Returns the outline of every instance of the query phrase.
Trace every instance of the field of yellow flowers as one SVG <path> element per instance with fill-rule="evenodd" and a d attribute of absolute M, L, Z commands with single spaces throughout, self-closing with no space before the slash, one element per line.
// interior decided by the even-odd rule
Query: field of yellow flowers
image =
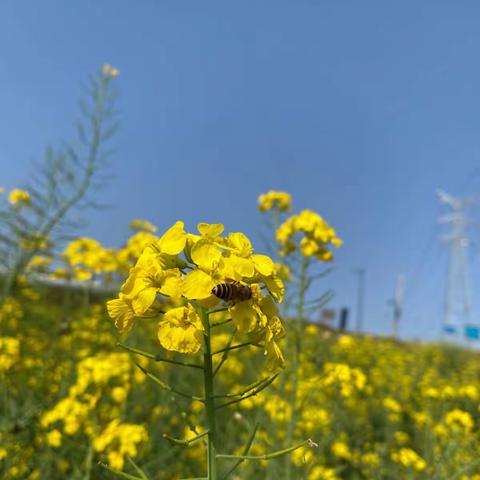
<path fill-rule="evenodd" d="M 268 215 L 274 236 L 270 255 L 258 254 L 247 237 L 239 232 L 225 233 L 223 225 L 200 223 L 195 231 L 188 231 L 180 221 L 159 236 L 152 224 L 138 219 L 131 223 L 132 235 L 120 249 L 108 249 L 90 237 L 73 239 L 57 259 L 38 248 L 8 296 L 0 304 L 0 477 L 7 479 L 228 479 L 310 480 L 359 479 L 480 479 L 479 439 L 480 355 L 446 346 L 409 343 L 331 331 L 306 321 L 309 312 L 305 294 L 318 274 L 317 267 L 333 258 L 332 248 L 342 244 L 334 229 L 316 213 L 308 210 L 290 216 L 291 197 L 283 192 L 270 192 L 259 197 L 259 210 Z M 18 190 L 10 192 L 12 208 L 29 208 L 29 192 Z"/>

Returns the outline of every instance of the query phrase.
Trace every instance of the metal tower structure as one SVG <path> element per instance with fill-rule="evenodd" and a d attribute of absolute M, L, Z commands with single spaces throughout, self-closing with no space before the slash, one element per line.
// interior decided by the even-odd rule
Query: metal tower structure
<path fill-rule="evenodd" d="M 474 200 L 470 198 L 456 198 L 438 189 L 437 195 L 441 203 L 448 208 L 448 213 L 438 219 L 439 223 L 449 225 L 450 233 L 443 238 L 447 243 L 449 248 L 448 261 L 447 282 L 444 301 L 443 324 L 442 337 L 463 342 L 465 338 L 465 331 L 472 324 L 471 313 L 472 308 L 471 299 L 470 281 L 468 267 L 468 248 L 470 243 L 466 232 L 468 221 L 464 208 Z"/>
<path fill-rule="evenodd" d="M 395 289 L 394 297 L 391 302 L 393 309 L 392 329 L 392 333 L 394 338 L 399 338 L 399 325 L 402 314 L 403 308 L 403 303 L 405 288 L 405 276 L 401 274 L 397 276 L 396 288 Z"/>
<path fill-rule="evenodd" d="M 365 295 L 365 268 L 358 268 L 353 271 L 357 276 L 357 300 L 356 323 L 356 329 L 357 333 L 362 332 L 363 328 L 364 303 Z"/>

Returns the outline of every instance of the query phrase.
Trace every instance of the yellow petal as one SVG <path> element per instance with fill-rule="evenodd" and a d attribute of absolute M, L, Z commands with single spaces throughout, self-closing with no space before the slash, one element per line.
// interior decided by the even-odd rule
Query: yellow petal
<path fill-rule="evenodd" d="M 253 276 L 255 272 L 255 267 L 253 261 L 249 258 L 243 258 L 235 255 L 231 255 L 223 258 L 224 267 L 226 276 L 233 279 L 238 279 L 243 277 L 247 277 L 249 278 Z"/>
<path fill-rule="evenodd" d="M 107 310 L 109 315 L 114 321 L 116 328 L 122 333 L 129 331 L 132 327 L 134 323 L 135 315 L 133 309 L 129 300 L 124 298 L 121 294 L 120 298 L 108 301 L 107 304 Z"/>
<path fill-rule="evenodd" d="M 170 351 L 177 351 L 183 353 L 197 353 L 201 346 L 203 337 L 202 328 L 202 324 L 200 318 L 196 312 L 192 307 L 180 307 L 169 310 L 164 316 L 164 319 L 159 323 L 158 336 L 159 341 L 164 348 Z"/>
<path fill-rule="evenodd" d="M 191 258 L 194 263 L 201 268 L 209 271 L 213 270 L 221 259 L 221 253 L 218 248 L 208 240 L 206 241 L 198 241 L 191 249 Z"/>
<path fill-rule="evenodd" d="M 282 302 L 285 291 L 284 285 L 281 279 L 276 276 L 269 277 L 264 277 L 263 280 L 269 292 L 278 303 Z"/>
<path fill-rule="evenodd" d="M 250 256 L 252 254 L 253 250 L 251 243 L 247 236 L 240 232 L 229 233 L 228 239 L 228 243 L 237 251 L 236 253 L 241 256 L 246 257 Z"/>
<path fill-rule="evenodd" d="M 272 371 L 285 368 L 285 359 L 281 350 L 277 343 L 275 341 L 271 341 L 266 345 L 265 354 L 267 357 L 267 368 Z"/>
<path fill-rule="evenodd" d="M 233 322 L 239 333 L 246 333 L 254 329 L 256 325 L 257 321 L 257 316 L 255 311 L 252 305 L 252 301 L 247 301 L 241 302 L 229 308 L 231 314 Z"/>
<path fill-rule="evenodd" d="M 268 296 L 263 296 L 260 302 L 260 307 L 262 311 L 269 319 L 278 315 L 278 311 L 276 305 L 273 300 L 272 297 Z"/>
<path fill-rule="evenodd" d="M 143 315 L 153 304 L 156 298 L 157 292 L 157 288 L 153 287 L 149 287 L 139 291 L 136 295 L 132 300 L 132 306 L 134 311 L 137 316 Z"/>
<path fill-rule="evenodd" d="M 223 233 L 224 229 L 224 225 L 222 224 L 215 224 L 199 223 L 197 227 L 198 231 L 200 232 L 202 236 L 213 237 L 215 237 Z"/>
<path fill-rule="evenodd" d="M 211 296 L 211 292 L 215 284 L 212 278 L 206 273 L 200 270 L 196 270 L 189 273 L 184 277 L 183 282 L 183 294 L 186 298 L 191 299 L 205 299 Z"/>
<path fill-rule="evenodd" d="M 268 276 L 272 275 L 275 271 L 275 265 L 271 259 L 271 258 L 265 255 L 256 254 L 252 256 L 255 267 L 258 272 L 263 275 Z"/>
<path fill-rule="evenodd" d="M 161 294 L 171 297 L 180 297 L 182 294 L 182 283 L 181 274 L 178 269 L 172 269 L 165 272 L 164 278 L 162 282 L 162 286 L 159 290 Z"/>
<path fill-rule="evenodd" d="M 184 230 L 184 222 L 178 221 L 163 235 L 157 243 L 158 249 L 159 247 L 161 253 L 165 253 L 171 255 L 177 255 L 184 249 L 186 242 L 187 238 L 187 234 Z"/>

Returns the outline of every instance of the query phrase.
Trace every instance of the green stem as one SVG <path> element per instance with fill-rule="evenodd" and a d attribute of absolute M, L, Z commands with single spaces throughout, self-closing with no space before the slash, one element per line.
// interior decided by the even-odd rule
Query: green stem
<path fill-rule="evenodd" d="M 230 350 L 225 350 L 220 361 L 215 368 L 214 373 L 213 372 L 214 378 L 222 366 L 226 361 L 228 359 L 229 351 Z M 227 345 L 227 347 L 231 347 L 232 344 L 236 334 L 236 330 L 235 329 L 231 336 Z M 216 325 L 212 325 L 211 328 L 215 326 Z"/>
<path fill-rule="evenodd" d="M 185 440 L 177 439 L 168 435 L 169 434 L 163 434 L 163 437 L 171 443 L 177 445 L 184 446 L 186 447 L 195 442 L 199 440 L 210 433 L 208 432 L 210 431 L 206 431 L 189 440 Z"/>
<path fill-rule="evenodd" d="M 302 442 L 294 446 L 273 452 L 268 454 L 251 456 L 247 455 L 231 455 L 221 454 L 217 455 L 217 458 L 228 459 L 258 460 L 267 460 L 279 457 L 292 452 L 306 445 L 312 445 L 312 441 L 310 439 Z"/>
<path fill-rule="evenodd" d="M 287 444 L 291 444 L 293 440 L 295 428 L 298 422 L 298 416 L 299 416 L 297 403 L 298 377 L 300 360 L 300 356 L 302 349 L 302 344 L 304 321 L 303 317 L 304 313 L 305 296 L 308 285 L 307 270 L 308 272 L 309 261 L 308 257 L 302 257 L 302 261 L 299 282 L 299 299 L 297 307 L 297 313 L 293 330 L 294 344 L 294 349 L 292 361 L 292 368 L 290 400 L 291 419 L 288 425 L 286 439 Z M 286 459 L 285 470 L 286 474 L 285 476 L 286 480 L 293 480 L 293 464 L 289 455 Z"/>
<path fill-rule="evenodd" d="M 228 319 L 211 324 L 211 328 L 218 327 L 226 324 L 232 321 L 232 319 L 230 318 Z"/>
<path fill-rule="evenodd" d="M 254 428 L 250 437 L 244 449 L 242 457 L 243 456 L 247 456 L 249 452 L 255 438 L 257 431 L 259 427 L 259 424 L 257 423 Z M 223 476 L 222 480 L 227 480 L 229 477 L 245 460 L 244 458 L 239 458 L 227 473 Z"/>
<path fill-rule="evenodd" d="M 241 348 L 252 345 L 252 346 L 256 346 L 256 345 L 250 342 L 246 342 L 246 343 L 239 344 L 232 346 L 223 348 L 212 353 L 212 355 L 216 355 L 224 352 L 233 350 Z"/>
<path fill-rule="evenodd" d="M 258 387 L 246 395 L 234 400 L 229 401 L 218 406 L 217 409 L 223 408 L 233 404 L 238 403 L 247 399 L 253 396 L 255 396 L 270 385 L 277 377 L 280 374 L 275 374 L 264 382 Z"/>
<path fill-rule="evenodd" d="M 156 383 L 163 389 L 171 392 L 188 399 L 202 402 L 206 401 L 202 398 L 197 396 L 193 396 L 180 391 L 174 388 L 167 384 L 137 363 L 136 365 L 147 377 L 151 379 Z"/>
<path fill-rule="evenodd" d="M 121 343 L 117 343 L 117 345 L 126 350 L 133 353 L 140 355 L 158 362 L 163 362 L 192 368 L 203 369 L 203 365 L 189 363 L 187 362 L 177 361 L 161 357 L 161 356 L 147 352 L 141 350 Z"/>
<path fill-rule="evenodd" d="M 204 373 L 206 424 L 208 431 L 208 443 L 207 447 L 208 453 L 208 480 L 217 480 L 217 467 L 216 452 L 217 444 L 216 413 L 213 374 L 213 367 L 211 347 L 210 327 L 208 315 L 205 309 L 202 309 L 202 320 L 204 328 L 204 365 L 203 367 Z"/>

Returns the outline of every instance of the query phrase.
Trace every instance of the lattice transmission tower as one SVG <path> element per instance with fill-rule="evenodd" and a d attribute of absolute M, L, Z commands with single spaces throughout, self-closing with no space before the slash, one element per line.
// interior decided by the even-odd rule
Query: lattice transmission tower
<path fill-rule="evenodd" d="M 456 198 L 438 189 L 437 194 L 440 201 L 449 210 L 446 214 L 441 216 L 437 221 L 450 227 L 450 231 L 443 239 L 448 245 L 449 250 L 448 257 L 447 283 L 445 292 L 444 303 L 442 337 L 464 343 L 468 337 L 469 329 L 473 328 L 472 319 L 472 303 L 469 270 L 469 260 L 468 253 L 470 242 L 467 233 L 468 219 L 465 211 L 466 207 L 474 201 L 473 197 L 463 198 Z"/>

